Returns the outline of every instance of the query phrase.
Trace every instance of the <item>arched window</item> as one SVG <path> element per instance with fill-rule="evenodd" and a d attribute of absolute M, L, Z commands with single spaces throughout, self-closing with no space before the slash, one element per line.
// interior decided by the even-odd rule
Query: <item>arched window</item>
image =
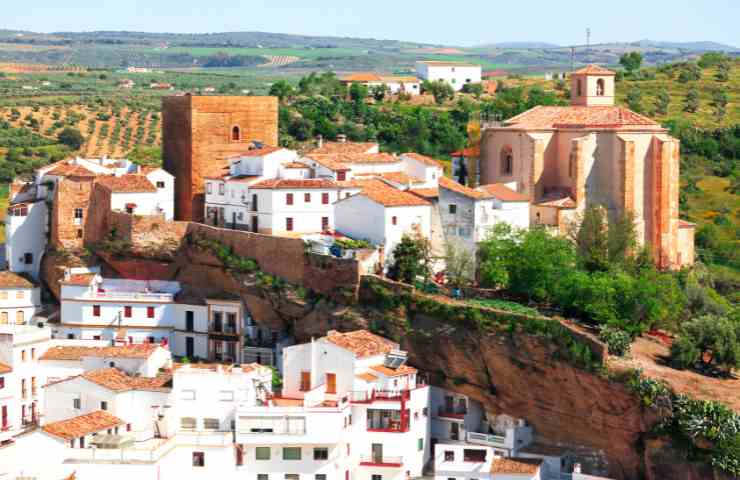
<path fill-rule="evenodd" d="M 241 134 L 239 126 L 234 126 L 232 129 L 232 136 L 231 134 L 232 141 L 240 141 L 241 139 Z"/>
<path fill-rule="evenodd" d="M 513 174 L 513 154 L 511 146 L 506 146 L 502 148 L 500 158 L 500 171 L 501 175 L 507 176 Z"/>
<path fill-rule="evenodd" d="M 596 95 L 599 96 L 603 96 L 605 91 L 605 84 L 604 79 L 599 79 L 597 80 L 596 89 Z"/>
<path fill-rule="evenodd" d="M 577 96 L 582 96 L 582 81 L 583 80 L 579 79 L 577 81 Z"/>

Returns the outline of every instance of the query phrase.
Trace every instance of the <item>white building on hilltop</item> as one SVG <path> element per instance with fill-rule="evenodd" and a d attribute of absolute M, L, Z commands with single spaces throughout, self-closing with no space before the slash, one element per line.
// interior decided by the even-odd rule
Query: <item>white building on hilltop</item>
<path fill-rule="evenodd" d="M 416 67 L 417 75 L 419 78 L 433 82 L 438 81 L 442 81 L 449 84 L 455 91 L 459 91 L 467 84 L 481 82 L 481 66 L 462 62 L 444 61 L 416 61 Z"/>

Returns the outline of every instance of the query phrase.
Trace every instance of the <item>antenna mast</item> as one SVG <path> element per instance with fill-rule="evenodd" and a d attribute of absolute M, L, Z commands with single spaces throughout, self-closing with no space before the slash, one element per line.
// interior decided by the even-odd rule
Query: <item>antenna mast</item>
<path fill-rule="evenodd" d="M 575 70 L 575 56 L 576 48 L 575 46 L 571 46 L 571 72 Z"/>
<path fill-rule="evenodd" d="M 591 32 L 590 28 L 587 28 L 586 31 L 587 42 L 586 43 L 586 51 L 589 52 L 590 50 L 590 44 Z"/>

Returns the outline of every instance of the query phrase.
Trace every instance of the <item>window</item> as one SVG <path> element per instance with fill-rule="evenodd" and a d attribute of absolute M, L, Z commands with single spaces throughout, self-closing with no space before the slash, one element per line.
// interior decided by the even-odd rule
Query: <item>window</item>
<path fill-rule="evenodd" d="M 322 194 L 322 204 L 329 204 L 329 193 L 325 192 L 323 193 Z"/>
<path fill-rule="evenodd" d="M 345 181 L 346 179 L 346 172 L 344 171 L 338 171 L 336 180 L 339 181 Z"/>
<path fill-rule="evenodd" d="M 194 312 L 192 311 L 186 311 L 186 325 L 185 327 L 186 331 L 193 331 L 194 329 Z"/>
<path fill-rule="evenodd" d="M 36 359 L 36 353 L 35 348 L 31 348 L 31 359 L 34 360 Z"/>
<path fill-rule="evenodd" d="M 115 362 L 111 362 L 113 361 L 109 362 L 109 367 L 111 368 L 115 368 L 116 365 Z"/>
<path fill-rule="evenodd" d="M 73 401 L 73 408 L 77 410 L 80 410 L 81 408 L 81 399 L 79 398 L 74 398 Z"/>
<path fill-rule="evenodd" d="M 582 96 L 582 80 L 578 78 L 576 87 L 577 92 L 577 96 Z"/>
<path fill-rule="evenodd" d="M 100 317 L 101 315 L 101 306 L 99 305 L 93 305 L 93 316 L 96 317 Z"/>
<path fill-rule="evenodd" d="M 327 478 L 326 474 L 316 474 L 315 476 L 315 480 L 326 480 Z"/>
<path fill-rule="evenodd" d="M 284 476 L 285 480 L 299 480 L 299 474 L 285 474 Z"/>
<path fill-rule="evenodd" d="M 321 224 L 322 232 L 330 230 L 329 229 L 329 218 L 327 217 L 322 217 L 321 222 Z"/>
<path fill-rule="evenodd" d="M 155 343 L 155 337 L 151 336 L 147 337 L 147 339 L 148 343 L 152 344 Z"/>
<path fill-rule="evenodd" d="M 506 146 L 502 148 L 500 156 L 500 171 L 501 175 L 511 175 L 513 171 L 513 152 L 511 146 Z"/>
<path fill-rule="evenodd" d="M 423 438 L 419 438 L 417 447 L 418 451 L 423 451 L 424 447 L 424 440 Z"/>
<path fill-rule="evenodd" d="M 371 475 L 371 480 L 382 480 L 383 476 L 378 474 L 375 474 Z"/>
<path fill-rule="evenodd" d="M 21 352 L 21 361 L 24 362 L 26 361 L 26 352 L 27 351 L 23 350 Z"/>
<path fill-rule="evenodd" d="M 206 186 L 206 190 L 208 195 L 212 194 L 212 183 L 208 182 Z"/>
<path fill-rule="evenodd" d="M 458 236 L 462 237 L 463 238 L 468 238 L 470 237 L 472 232 L 471 228 L 467 227 L 459 227 L 458 232 Z"/>
<path fill-rule="evenodd" d="M 130 306 L 124 306 L 124 317 L 129 318 L 132 316 L 132 307 Z"/>
<path fill-rule="evenodd" d="M 301 460 L 301 447 L 283 447 L 283 460 Z"/>
<path fill-rule="evenodd" d="M 192 417 L 182 417 L 180 421 L 180 428 L 183 430 L 194 430 L 196 427 L 196 419 Z"/>
<path fill-rule="evenodd" d="M 8 292 L 6 291 L 1 291 L 0 294 L 0 300 L 7 300 L 8 298 Z"/>
<path fill-rule="evenodd" d="M 2 311 L 4 312 L 0 312 L 0 324 L 8 324 L 8 312 L 6 311 Z"/>
<path fill-rule="evenodd" d="M 293 193 L 287 193 L 286 196 L 286 204 L 289 205 L 293 205 L 294 203 Z"/>
<path fill-rule="evenodd" d="M 331 394 L 336 394 L 336 374 L 334 373 L 326 373 L 326 393 Z"/>
<path fill-rule="evenodd" d="M 68 333 L 67 335 L 67 339 L 71 340 L 75 338 L 74 334 Z"/>
<path fill-rule="evenodd" d="M 604 79 L 598 79 L 596 85 L 596 95 L 599 96 L 603 96 L 605 92 L 605 84 Z"/>
<path fill-rule="evenodd" d="M 304 193 L 304 202 L 306 203 L 310 203 L 311 201 L 311 194 L 309 193 Z"/>
<path fill-rule="evenodd" d="M 148 306 L 147 309 L 147 318 L 154 318 L 155 314 L 155 308 L 152 306 Z"/>
<path fill-rule="evenodd" d="M 444 461 L 447 462 L 454 462 L 454 456 L 455 458 L 454 451 L 444 451 Z"/>
<path fill-rule="evenodd" d="M 163 181 L 157 181 L 156 183 L 156 187 L 159 189 L 161 189 L 165 188 L 165 182 Z"/>
<path fill-rule="evenodd" d="M 293 231 L 293 218 L 289 217 L 287 218 L 286 219 L 286 230 L 289 231 Z"/>
<path fill-rule="evenodd" d="M 469 462 L 482 463 L 486 461 L 486 450 L 474 449 L 464 449 L 463 453 L 465 462 Z"/>
<path fill-rule="evenodd" d="M 224 195 L 225 191 L 225 186 L 223 183 L 219 183 L 218 188 L 218 194 L 220 195 Z"/>
<path fill-rule="evenodd" d="M 450 204 L 449 207 L 449 213 L 452 214 L 456 214 L 457 210 L 457 205 L 455 204 Z"/>
<path fill-rule="evenodd" d="M 192 452 L 192 466 L 195 467 L 204 467 L 205 461 L 204 463 L 205 457 L 205 456 L 204 452 Z"/>
<path fill-rule="evenodd" d="M 17 310 L 16 313 L 16 325 L 23 325 L 24 323 L 24 311 L 21 310 Z"/>
<path fill-rule="evenodd" d="M 314 460 L 328 460 L 328 448 L 318 448 L 318 447 L 313 449 L 313 456 Z"/>
<path fill-rule="evenodd" d="M 22 290 L 18 290 L 16 293 L 16 299 L 23 299 L 24 297 L 24 292 Z"/>
<path fill-rule="evenodd" d="M 181 400 L 195 400 L 196 398 L 196 391 L 194 390 L 182 390 L 181 393 Z"/>
<path fill-rule="evenodd" d="M 107 401 L 101 401 L 100 404 L 100 409 L 106 411 L 108 410 L 108 406 Z"/>
<path fill-rule="evenodd" d="M 257 474 L 257 480 L 269 480 L 269 475 L 267 474 Z"/>
<path fill-rule="evenodd" d="M 232 132 L 231 137 L 232 141 L 240 141 L 241 139 L 241 134 L 239 126 L 235 126 L 232 128 Z"/>
<path fill-rule="evenodd" d="M 204 418 L 203 421 L 203 425 L 204 430 L 218 430 L 219 428 L 219 420 L 215 418 Z"/>
<path fill-rule="evenodd" d="M 31 253 L 25 253 L 24 256 L 24 262 L 27 266 L 28 265 L 33 263 L 33 254 Z"/>
<path fill-rule="evenodd" d="M 397 218 L 398 217 L 394 216 L 391 219 L 392 226 L 393 225 L 397 225 Z"/>
<path fill-rule="evenodd" d="M 302 371 L 301 374 L 300 391 L 305 392 L 310 390 L 310 371 Z"/>
<path fill-rule="evenodd" d="M 256 459 L 257 460 L 270 460 L 271 455 L 271 451 L 270 447 L 256 447 L 255 451 Z"/>
<path fill-rule="evenodd" d="M 74 211 L 74 219 L 79 220 L 81 221 L 83 218 L 83 209 L 81 208 L 75 208 Z"/>

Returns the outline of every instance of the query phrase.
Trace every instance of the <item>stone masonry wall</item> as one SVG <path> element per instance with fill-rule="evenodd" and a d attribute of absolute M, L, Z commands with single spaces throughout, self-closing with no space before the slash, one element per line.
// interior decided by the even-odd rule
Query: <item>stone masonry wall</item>
<path fill-rule="evenodd" d="M 58 248 L 73 249 L 83 247 L 85 231 L 92 226 L 95 219 L 90 217 L 90 203 L 93 184 L 92 178 L 78 178 L 72 177 L 59 182 L 55 193 L 54 206 L 52 213 L 51 240 L 52 245 Z M 82 220 L 78 225 L 75 221 L 75 209 L 82 209 Z"/>

